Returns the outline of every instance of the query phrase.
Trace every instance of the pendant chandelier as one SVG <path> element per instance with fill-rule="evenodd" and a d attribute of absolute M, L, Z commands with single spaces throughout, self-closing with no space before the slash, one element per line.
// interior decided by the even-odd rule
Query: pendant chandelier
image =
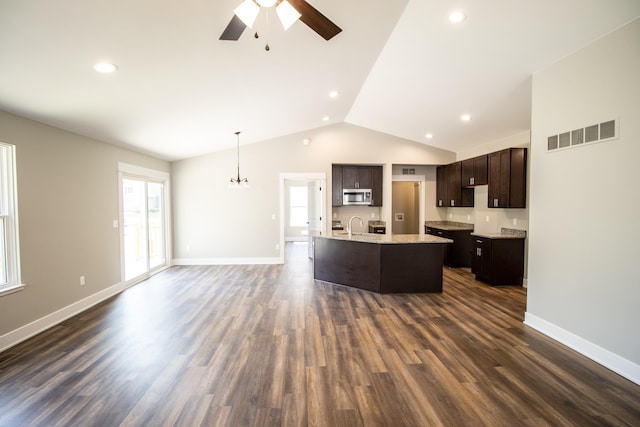
<path fill-rule="evenodd" d="M 248 178 L 240 178 L 240 171 L 239 140 L 239 136 L 241 132 L 237 131 L 235 134 L 237 138 L 237 177 L 233 178 L 234 177 L 230 178 L 229 185 L 230 188 L 249 188 Z"/>

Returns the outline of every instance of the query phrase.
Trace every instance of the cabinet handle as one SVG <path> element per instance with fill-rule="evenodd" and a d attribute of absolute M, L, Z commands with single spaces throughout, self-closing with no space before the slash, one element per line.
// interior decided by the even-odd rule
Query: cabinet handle
<path fill-rule="evenodd" d="M 473 178 L 470 178 L 470 185 L 474 185 L 475 181 L 475 178 L 471 177 Z"/>
<path fill-rule="evenodd" d="M 455 205 L 455 200 L 451 200 L 451 206 L 454 207 Z"/>
<path fill-rule="evenodd" d="M 476 240 L 476 243 L 483 243 L 483 241 L 481 240 Z"/>
<path fill-rule="evenodd" d="M 497 199 L 494 199 L 494 207 L 498 207 L 499 203 L 499 199 L 495 198 Z"/>

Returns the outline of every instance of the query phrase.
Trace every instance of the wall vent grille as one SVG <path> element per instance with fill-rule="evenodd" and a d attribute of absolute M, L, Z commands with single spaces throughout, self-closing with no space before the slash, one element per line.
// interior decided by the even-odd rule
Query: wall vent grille
<path fill-rule="evenodd" d="M 607 141 L 617 139 L 619 135 L 619 120 L 615 119 L 596 124 L 550 136 L 547 138 L 547 152 L 557 151 L 569 148 L 573 148 L 588 145 L 594 143 Z"/>

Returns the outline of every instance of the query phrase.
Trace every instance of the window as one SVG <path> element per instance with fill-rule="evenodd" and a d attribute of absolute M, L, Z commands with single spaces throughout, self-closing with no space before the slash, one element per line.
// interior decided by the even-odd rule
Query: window
<path fill-rule="evenodd" d="M 294 227 L 299 227 L 306 226 L 308 221 L 308 192 L 306 186 L 290 186 L 290 200 L 289 198 L 290 211 L 289 226 Z"/>
<path fill-rule="evenodd" d="M 18 218 L 15 157 L 15 146 L 7 144 L 0 143 L 0 295 L 23 289 L 20 278 L 20 271 L 18 229 Z"/>

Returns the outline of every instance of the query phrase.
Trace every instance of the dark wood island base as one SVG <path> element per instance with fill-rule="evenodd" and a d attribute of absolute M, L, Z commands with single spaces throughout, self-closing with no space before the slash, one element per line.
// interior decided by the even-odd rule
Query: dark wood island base
<path fill-rule="evenodd" d="M 381 293 L 427 293 L 442 292 L 443 249 L 450 240 L 429 236 L 415 235 L 415 242 L 410 242 L 408 235 L 398 236 L 374 236 L 360 235 L 350 238 L 344 237 L 336 238 L 320 236 L 314 238 L 314 279 Z"/>

